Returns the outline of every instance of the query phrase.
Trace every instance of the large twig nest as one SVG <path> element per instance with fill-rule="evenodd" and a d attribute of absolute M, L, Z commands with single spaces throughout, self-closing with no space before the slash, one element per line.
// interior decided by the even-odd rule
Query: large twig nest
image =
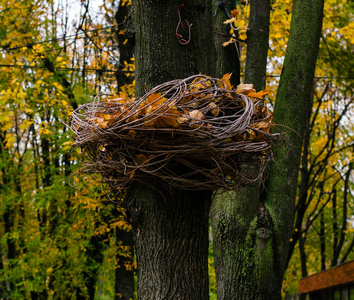
<path fill-rule="evenodd" d="M 128 188 L 133 181 L 148 183 L 152 177 L 159 178 L 169 186 L 187 189 L 215 190 L 220 188 L 230 190 L 256 180 L 272 156 L 272 140 L 277 136 L 270 133 L 272 114 L 259 100 L 263 93 L 255 93 L 246 84 L 233 91 L 229 81 L 229 76 L 225 76 L 220 80 L 201 75 L 197 75 L 184 79 L 167 82 L 154 88 L 138 100 L 114 97 L 82 105 L 72 113 L 70 126 L 75 134 L 75 146 L 80 147 L 86 158 L 83 171 L 102 174 L 103 178 L 116 190 Z"/>

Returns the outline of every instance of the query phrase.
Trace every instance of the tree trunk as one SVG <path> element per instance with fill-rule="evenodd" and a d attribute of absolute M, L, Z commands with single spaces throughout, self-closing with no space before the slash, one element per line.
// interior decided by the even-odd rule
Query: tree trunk
<path fill-rule="evenodd" d="M 325 227 L 324 212 L 322 211 L 320 215 L 320 236 L 319 234 L 320 242 L 320 246 L 321 264 L 321 271 L 325 270 L 326 268 L 326 244 Z"/>
<path fill-rule="evenodd" d="M 169 80 L 188 77 L 192 75 L 201 73 L 209 75 L 214 74 L 215 61 L 213 37 L 212 33 L 213 29 L 212 24 L 212 9 L 211 0 L 205 1 L 201 0 L 171 1 L 168 2 L 160 0 L 151 1 L 147 0 L 133 0 L 133 18 L 135 33 L 135 62 L 136 96 L 139 97 L 145 93 L 146 89 L 150 89 L 155 86 Z M 181 16 L 182 20 L 187 20 L 191 25 L 190 43 L 184 45 L 179 43 L 176 36 L 176 31 L 179 20 L 178 15 L 178 5 L 182 5 L 181 10 Z M 189 37 L 187 26 L 184 22 L 184 25 L 179 27 L 179 32 L 184 40 L 188 41 Z"/>
<path fill-rule="evenodd" d="M 274 115 L 276 123 L 285 126 L 280 128 L 286 132 L 288 141 L 276 146 L 275 153 L 275 163 L 271 166 L 265 188 L 259 196 L 259 185 L 251 186 L 236 192 L 236 200 L 229 197 L 225 199 L 218 198 L 213 201 L 211 211 L 216 272 L 218 291 L 218 299 L 281 299 L 281 287 L 286 264 L 289 241 L 293 223 L 294 203 L 296 195 L 297 182 L 304 130 L 309 118 L 311 109 L 311 93 L 323 15 L 323 0 L 317 0 L 313 2 L 294 0 L 293 17 L 289 41 L 281 80 L 277 96 Z M 261 10 L 265 7 L 269 7 L 269 1 L 261 3 L 251 2 L 256 8 L 256 12 L 251 7 L 251 13 L 259 13 L 258 17 L 250 16 L 250 21 L 261 21 L 265 29 L 249 25 L 248 39 L 246 79 L 248 83 L 254 83 L 258 89 L 264 87 L 264 81 L 266 62 L 265 58 L 268 46 L 268 41 L 264 39 L 262 45 L 257 45 L 258 40 L 253 40 L 254 44 L 250 41 L 254 35 L 264 33 L 268 30 L 267 18 Z M 260 56 L 256 58 L 248 56 Z M 251 33 L 252 28 L 255 32 Z"/>
<path fill-rule="evenodd" d="M 129 300 L 134 298 L 134 270 L 132 267 L 134 260 L 134 251 L 133 247 L 134 243 L 132 233 L 130 230 L 125 229 L 116 227 L 116 243 L 121 242 L 123 247 L 129 251 L 129 256 L 121 254 L 119 250 L 116 256 L 115 282 L 115 300 L 119 300 L 120 299 L 125 300 Z M 117 217 L 122 217 L 122 212 L 115 210 L 119 212 Z M 130 268 L 126 266 L 130 266 Z"/>
<path fill-rule="evenodd" d="M 286 140 L 278 144 L 275 149 L 274 162 L 270 166 L 270 173 L 261 199 L 269 210 L 275 226 L 275 238 L 279 255 L 278 276 L 273 277 L 280 290 L 287 260 L 290 237 L 293 225 L 294 206 L 296 195 L 300 161 L 304 132 L 310 116 L 312 101 L 312 89 L 321 32 L 324 0 L 306 1 L 295 0 L 293 4 L 293 12 L 289 39 L 274 110 L 274 122 L 283 126 L 276 130 L 286 133 Z"/>
<path fill-rule="evenodd" d="M 307 270 L 307 266 L 306 261 L 307 263 L 307 257 L 305 251 L 305 240 L 302 235 L 300 235 L 299 240 L 299 249 L 300 255 L 301 267 L 301 271 L 302 277 L 306 277 L 308 274 Z"/>
<path fill-rule="evenodd" d="M 215 76 L 220 79 L 224 74 L 228 73 L 232 73 L 230 80 L 231 84 L 235 86 L 240 83 L 240 46 L 238 42 L 230 44 L 224 48 L 222 44 L 226 42 L 231 38 L 230 31 L 230 25 L 222 23 L 229 18 L 227 14 L 230 13 L 233 8 L 234 2 L 232 1 L 227 1 L 221 2 L 218 0 L 213 0 L 213 9 L 217 10 L 213 18 L 214 35 L 216 55 L 216 69 Z"/>
<path fill-rule="evenodd" d="M 187 191 L 179 189 L 168 191 L 156 180 L 152 179 L 146 184 L 136 183 L 131 186 L 126 204 L 131 217 L 133 235 L 136 248 L 138 284 L 137 289 L 139 299 L 209 299 L 208 290 L 208 218 L 212 192 L 202 191 Z M 211 1 L 198 0 L 190 1 L 169 2 L 158 0 L 151 1 L 145 0 L 136 0 L 132 2 L 135 37 L 135 55 L 136 97 L 142 96 L 146 90 L 164 82 L 174 79 L 183 78 L 197 73 L 210 74 L 214 71 L 214 47 L 212 31 L 212 10 Z M 178 40 L 176 36 L 176 29 L 179 22 L 179 8 L 184 27 L 179 26 L 177 33 L 181 35 Z M 188 25 L 185 20 L 192 24 L 191 31 L 189 36 Z"/>
<path fill-rule="evenodd" d="M 268 212 L 259 201 L 260 185 L 259 181 L 236 192 L 234 196 L 219 197 L 213 200 L 211 211 L 211 221 L 213 233 L 214 254 L 217 284 L 217 293 L 218 299 L 251 299 L 274 294 L 274 288 L 271 281 L 267 282 L 269 277 L 265 275 L 268 268 L 272 270 L 272 256 L 262 259 L 262 253 L 268 244 L 267 237 L 273 230 L 273 226 L 268 219 Z M 258 90 L 264 87 L 269 35 L 269 20 L 270 6 L 269 1 L 251 1 L 251 7 L 249 29 L 247 33 L 247 53 L 245 82 L 254 84 Z M 223 59 L 230 60 L 225 55 Z"/>
<path fill-rule="evenodd" d="M 133 232 L 135 241 L 138 270 L 138 299 L 209 299 L 207 257 L 208 259 L 208 215 L 210 203 L 211 192 L 175 190 L 172 195 L 162 192 L 156 194 L 156 182 L 153 189 L 137 183 L 132 187 L 128 208 L 132 213 Z"/>
<path fill-rule="evenodd" d="M 122 246 L 129 250 L 130 254 L 131 255 L 121 254 L 121 250 L 116 253 L 115 285 L 115 300 L 129 300 L 134 298 L 134 270 L 132 267 L 134 260 L 134 243 L 132 234 L 130 230 L 116 227 L 116 243 L 122 243 Z M 116 24 L 121 24 L 118 29 L 116 35 L 119 45 L 119 71 L 122 71 L 124 67 L 124 62 L 129 62 L 133 55 L 133 42 L 129 35 L 129 22 L 131 22 L 130 17 L 130 12 L 131 6 L 126 2 L 120 1 L 119 8 L 115 15 Z M 134 77 L 122 72 L 115 73 L 118 85 L 118 89 L 133 82 Z M 117 208 L 115 211 L 117 218 L 125 217 L 121 208 Z"/>
<path fill-rule="evenodd" d="M 244 83 L 254 84 L 254 88 L 258 91 L 264 89 L 266 85 L 266 67 L 269 44 L 269 31 L 270 9 L 270 0 L 252 0 L 251 2 L 250 9 L 249 24 L 247 32 L 247 51 L 245 75 Z"/>

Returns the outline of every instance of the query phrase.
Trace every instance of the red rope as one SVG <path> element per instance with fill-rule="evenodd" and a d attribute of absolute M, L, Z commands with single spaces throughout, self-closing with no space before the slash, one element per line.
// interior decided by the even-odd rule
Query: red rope
<path fill-rule="evenodd" d="M 183 45 L 187 45 L 190 42 L 191 38 L 191 27 L 193 24 L 188 22 L 187 20 L 182 21 L 182 16 L 181 10 L 184 9 L 184 5 L 182 2 L 178 7 L 178 13 L 179 21 L 176 30 L 176 37 L 179 43 Z M 183 28 L 184 28 L 184 23 L 188 28 L 188 37 L 186 40 L 179 31 L 180 27 Z M 182 0 L 178 1 L 181 2 L 181 1 Z"/>

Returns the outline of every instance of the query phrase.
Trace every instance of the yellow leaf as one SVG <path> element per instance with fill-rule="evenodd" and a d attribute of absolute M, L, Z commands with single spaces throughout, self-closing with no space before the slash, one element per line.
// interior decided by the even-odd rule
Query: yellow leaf
<path fill-rule="evenodd" d="M 233 88 L 233 87 L 230 82 L 230 80 L 232 73 L 227 73 L 223 75 L 221 79 L 221 80 L 224 84 L 224 87 L 223 88 L 227 87 L 226 88 L 226 89 L 231 91 Z"/>
<path fill-rule="evenodd" d="M 134 139 L 136 135 L 136 131 L 134 130 L 129 130 L 128 135 Z"/>
<path fill-rule="evenodd" d="M 239 38 L 242 40 L 246 40 L 247 38 L 247 30 L 246 28 L 244 29 L 239 30 Z"/>
<path fill-rule="evenodd" d="M 248 94 L 247 95 L 247 96 L 252 97 L 259 98 L 257 99 L 262 99 L 265 95 L 269 94 L 269 92 L 264 90 L 257 92 L 251 92 Z"/>
<path fill-rule="evenodd" d="M 95 117 L 94 120 L 95 124 L 99 126 L 99 127 L 104 129 L 105 128 L 107 127 L 107 120 L 106 122 L 103 118 L 97 117 Z"/>
<path fill-rule="evenodd" d="M 153 108 L 150 104 L 149 106 L 146 110 L 146 115 L 150 114 L 151 112 L 152 114 Z"/>
<path fill-rule="evenodd" d="M 230 39 L 222 44 L 223 47 L 225 47 L 234 42 L 235 40 L 232 38 L 230 38 Z"/>
<path fill-rule="evenodd" d="M 222 23 L 227 24 L 232 23 L 236 24 L 236 20 L 237 21 L 235 17 L 231 17 L 233 18 L 227 20 Z"/>
<path fill-rule="evenodd" d="M 166 100 L 166 98 L 164 97 L 162 97 L 161 93 L 156 93 L 149 95 L 146 100 L 145 103 L 142 104 L 141 108 L 144 108 L 145 113 L 148 114 L 147 111 L 148 109 L 150 114 L 152 110 L 158 109 L 157 108 L 162 105 L 163 105 Z M 151 105 L 151 108 L 149 108 L 150 107 Z M 151 109 L 151 111 L 149 110 Z"/>
<path fill-rule="evenodd" d="M 179 124 L 178 120 L 177 120 L 180 115 L 180 113 L 176 110 L 178 109 L 170 109 L 169 111 L 164 113 L 164 114 L 159 117 L 162 121 L 168 125 L 176 128 L 179 127 L 180 123 Z"/>
<path fill-rule="evenodd" d="M 52 134 L 50 130 L 46 128 L 42 128 L 39 130 L 39 134 L 42 135 L 51 135 Z"/>

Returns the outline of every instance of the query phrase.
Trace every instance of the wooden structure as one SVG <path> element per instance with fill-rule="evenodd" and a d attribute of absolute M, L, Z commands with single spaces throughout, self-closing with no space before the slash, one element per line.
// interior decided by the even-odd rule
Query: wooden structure
<path fill-rule="evenodd" d="M 354 300 L 354 260 L 340 265 L 306 277 L 300 280 L 300 294 L 306 294 L 306 299 L 313 300 Z"/>

